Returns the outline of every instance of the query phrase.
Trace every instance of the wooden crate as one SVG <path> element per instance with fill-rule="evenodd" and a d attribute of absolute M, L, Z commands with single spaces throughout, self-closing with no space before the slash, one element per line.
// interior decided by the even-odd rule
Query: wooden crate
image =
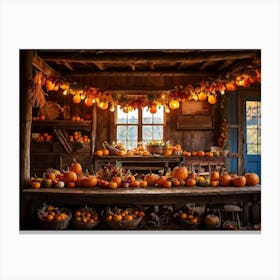
<path fill-rule="evenodd" d="M 36 142 L 32 141 L 30 146 L 31 152 L 36 153 L 48 153 L 53 151 L 53 144 L 49 142 Z"/>

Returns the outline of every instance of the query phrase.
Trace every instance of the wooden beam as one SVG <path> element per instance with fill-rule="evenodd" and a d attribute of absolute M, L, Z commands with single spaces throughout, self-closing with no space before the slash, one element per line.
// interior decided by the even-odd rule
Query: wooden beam
<path fill-rule="evenodd" d="M 136 67 L 135 63 L 133 62 L 130 63 L 130 64 L 132 71 L 135 71 Z"/>
<path fill-rule="evenodd" d="M 173 63 L 179 62 L 188 63 L 200 63 L 206 61 L 215 61 L 231 59 L 239 59 L 252 58 L 260 55 L 260 51 L 256 50 L 250 50 L 248 51 L 227 51 L 221 52 L 211 51 L 200 53 L 195 52 L 193 53 L 153 53 L 149 52 L 145 53 L 142 52 L 138 53 L 122 53 L 121 51 L 118 53 L 103 53 L 97 54 L 87 53 L 51 52 L 49 53 L 45 52 L 40 54 L 42 58 L 46 61 L 54 61 L 61 60 L 59 61 L 78 62 L 85 62 L 83 61 L 92 62 L 129 63 L 132 61 L 140 63 L 147 63 L 151 62 L 156 63 L 164 63 L 168 62 Z"/>
<path fill-rule="evenodd" d="M 207 61 L 205 62 L 201 65 L 200 70 L 202 70 L 206 68 L 206 67 L 215 63 L 217 61 Z"/>
<path fill-rule="evenodd" d="M 74 69 L 70 63 L 66 61 L 64 61 L 64 64 L 69 70 L 74 71 Z"/>
<path fill-rule="evenodd" d="M 97 66 L 99 70 L 104 71 L 105 69 L 105 67 L 103 63 L 95 62 L 93 63 Z"/>
<path fill-rule="evenodd" d="M 231 65 L 234 61 L 235 60 L 226 60 L 218 67 L 218 71 L 219 71 L 223 70 Z"/>
<path fill-rule="evenodd" d="M 29 91 L 32 79 L 32 60 L 33 52 L 28 50 L 21 50 L 20 53 L 20 135 L 20 177 L 21 185 L 27 185 L 29 181 L 30 175 L 30 143 L 31 135 L 32 113 L 32 104 Z"/>
<path fill-rule="evenodd" d="M 155 69 L 155 63 L 151 62 L 150 61 L 149 66 L 151 71 L 154 71 Z"/>
<path fill-rule="evenodd" d="M 62 78 L 60 74 L 59 74 L 51 67 L 41 58 L 35 53 L 34 53 L 32 61 L 32 65 L 44 74 L 48 76 L 52 76 L 60 78 Z"/>
<path fill-rule="evenodd" d="M 163 76 L 174 77 L 178 76 L 193 77 L 210 77 L 215 76 L 218 74 L 211 72 L 196 72 L 192 71 L 184 72 L 175 72 L 169 71 L 171 72 L 163 71 L 137 71 L 133 72 L 129 71 L 112 71 L 94 72 L 90 71 L 92 72 L 78 72 L 68 73 L 64 72 L 63 75 L 67 78 L 73 79 L 85 77 L 89 78 L 102 77 L 121 77 L 134 76 L 132 77 L 141 76 L 145 77 L 150 76 L 150 77 L 155 76 Z"/>

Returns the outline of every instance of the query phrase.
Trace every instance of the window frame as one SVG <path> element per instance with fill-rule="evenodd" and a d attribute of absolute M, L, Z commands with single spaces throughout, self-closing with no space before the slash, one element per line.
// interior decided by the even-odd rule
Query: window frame
<path fill-rule="evenodd" d="M 138 135 L 137 139 L 137 143 L 143 141 L 143 134 L 142 136 L 143 130 L 143 126 L 162 126 L 163 128 L 163 141 L 165 138 L 165 134 L 166 118 L 166 114 L 164 110 L 163 111 L 163 123 L 161 124 L 154 124 L 156 123 L 148 124 L 143 124 L 143 114 L 142 109 L 144 108 L 140 108 L 139 110 L 138 108 L 138 124 L 118 124 L 117 121 L 117 116 L 118 112 L 117 108 L 113 114 L 113 125 L 112 134 L 110 138 L 110 141 L 113 142 L 113 141 L 117 142 L 117 127 L 118 125 L 127 126 L 133 126 L 137 125 L 138 130 L 137 131 Z"/>

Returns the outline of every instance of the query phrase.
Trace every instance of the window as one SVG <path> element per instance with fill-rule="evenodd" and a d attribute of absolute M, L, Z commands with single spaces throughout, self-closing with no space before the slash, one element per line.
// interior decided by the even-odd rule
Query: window
<path fill-rule="evenodd" d="M 157 107 L 157 111 L 155 114 L 151 114 L 148 108 L 139 109 L 133 110 L 125 114 L 119 105 L 117 108 L 116 139 L 117 143 L 122 143 L 126 149 L 131 149 L 137 147 L 137 142 L 143 142 L 144 145 L 152 140 L 163 140 L 164 111 L 163 106 Z"/>
<path fill-rule="evenodd" d="M 246 101 L 246 127 L 247 149 L 247 154 L 250 155 L 260 155 L 261 153 L 261 102 L 257 101 Z"/>

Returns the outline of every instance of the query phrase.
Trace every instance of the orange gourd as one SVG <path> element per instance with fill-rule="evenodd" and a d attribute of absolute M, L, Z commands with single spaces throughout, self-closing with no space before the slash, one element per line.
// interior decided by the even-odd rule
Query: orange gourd
<path fill-rule="evenodd" d="M 245 175 L 246 181 L 246 185 L 249 186 L 255 186 L 259 184 L 259 176 L 255 173 L 246 173 Z"/>
<path fill-rule="evenodd" d="M 220 181 L 220 185 L 223 186 L 229 186 L 231 182 L 232 178 L 229 174 L 226 173 L 220 176 L 220 180 L 218 181 Z"/>
<path fill-rule="evenodd" d="M 237 187 L 244 187 L 246 183 L 246 179 L 245 176 L 236 176 L 238 177 L 234 177 L 233 180 L 233 185 Z"/>
<path fill-rule="evenodd" d="M 74 172 L 78 175 L 81 175 L 82 173 L 82 167 L 80 163 L 79 163 L 74 159 L 73 158 L 73 163 L 71 164 L 70 171 Z"/>

